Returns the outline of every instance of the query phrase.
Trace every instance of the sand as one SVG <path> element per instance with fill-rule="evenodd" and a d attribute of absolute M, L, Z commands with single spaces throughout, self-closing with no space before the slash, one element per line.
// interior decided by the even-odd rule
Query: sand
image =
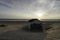
<path fill-rule="evenodd" d="M 0 27 L 0 40 L 44 40 L 47 34 L 48 33 L 42 32 L 32 32 L 23 30 L 21 29 L 27 25 L 28 24 L 22 23 L 24 24 L 8 24 L 8 26 L 6 27 Z"/>

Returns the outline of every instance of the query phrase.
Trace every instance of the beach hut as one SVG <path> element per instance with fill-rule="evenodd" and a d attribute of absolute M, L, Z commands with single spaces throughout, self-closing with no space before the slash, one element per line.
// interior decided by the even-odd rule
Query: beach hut
<path fill-rule="evenodd" d="M 37 19 L 32 19 L 28 21 L 30 23 L 29 26 L 30 31 L 36 31 L 39 32 L 37 31 L 43 32 L 43 29 L 41 21 Z"/>

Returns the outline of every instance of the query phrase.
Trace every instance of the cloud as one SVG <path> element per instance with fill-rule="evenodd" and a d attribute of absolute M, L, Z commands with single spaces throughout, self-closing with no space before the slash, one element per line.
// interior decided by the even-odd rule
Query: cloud
<path fill-rule="evenodd" d="M 20 16 L 20 18 L 24 18 L 26 14 L 26 18 L 32 17 L 31 18 L 34 16 L 34 17 L 37 17 L 37 15 L 35 15 L 39 13 L 39 14 L 42 14 L 44 11 L 43 18 L 48 16 L 48 18 L 51 18 L 49 17 L 50 14 L 52 16 L 54 14 L 58 15 L 60 13 L 59 9 L 60 10 L 60 1 L 57 1 L 57 0 L 0 0 L 0 6 L 3 6 L 8 8 L 2 8 L 2 7 L 0 7 L 0 11 L 1 13 L 0 14 L 2 13 L 4 14 L 4 13 L 7 14 L 4 17 L 9 14 L 11 15 L 9 16 L 10 17 L 10 16 L 14 16 L 15 17 L 15 15 L 18 15 L 18 16 L 16 16 L 17 19 Z M 1 12 L 1 10 L 3 10 L 3 12 Z M 30 15 L 30 16 L 27 16 L 27 15 Z M 25 15 L 22 14 L 25 14 Z M 48 15 L 46 16 L 46 15 Z M 40 11 L 40 12 L 39 12 Z M 13 15 L 12 15 L 13 14 Z M 21 15 L 22 15 L 22 16 Z M 55 17 L 55 16 L 54 17 Z"/>
<path fill-rule="evenodd" d="M 5 4 L 1 3 L 0 2 L 0 7 L 1 5 L 6 7 L 11 8 L 11 7 Z"/>
<path fill-rule="evenodd" d="M 4 2 L 0 1 L 0 6 L 4 6 L 10 8 L 11 8 L 11 6 Z"/>

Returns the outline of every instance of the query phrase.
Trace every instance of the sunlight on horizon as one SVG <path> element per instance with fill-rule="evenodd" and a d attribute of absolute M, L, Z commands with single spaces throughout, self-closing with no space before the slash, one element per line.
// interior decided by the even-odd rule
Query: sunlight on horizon
<path fill-rule="evenodd" d="M 44 19 L 45 12 L 40 10 L 36 12 L 35 13 L 35 14 L 40 21 L 43 17 Z"/>

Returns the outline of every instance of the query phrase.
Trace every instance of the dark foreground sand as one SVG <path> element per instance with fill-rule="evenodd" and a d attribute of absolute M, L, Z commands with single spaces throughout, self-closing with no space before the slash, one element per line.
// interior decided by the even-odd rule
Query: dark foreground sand
<path fill-rule="evenodd" d="M 44 40 L 44 37 L 47 35 L 44 33 L 36 33 L 30 32 L 18 31 L 9 31 L 11 32 L 6 32 L 0 35 L 0 40 Z"/>
<path fill-rule="evenodd" d="M 3 29 L 1 26 L 0 31 L 0 40 L 44 40 L 47 35 L 45 32 L 31 32 L 23 30 L 21 30 L 22 28 L 23 27 L 27 24 L 18 24 L 18 27 L 17 24 L 12 24 L 7 27 L 3 27 Z"/>
<path fill-rule="evenodd" d="M 54 28 L 47 30 L 44 32 L 33 32 L 22 30 L 22 27 L 24 27 L 28 24 L 22 23 L 24 24 L 9 24 L 8 27 L 0 27 L 0 40 L 60 40 L 60 23 L 56 23 L 48 24 L 47 22 L 46 26 L 50 26 Z"/>
<path fill-rule="evenodd" d="M 50 26 L 54 27 L 46 32 L 48 33 L 46 38 L 44 39 L 47 40 L 60 40 L 60 23 L 55 23 Z"/>

